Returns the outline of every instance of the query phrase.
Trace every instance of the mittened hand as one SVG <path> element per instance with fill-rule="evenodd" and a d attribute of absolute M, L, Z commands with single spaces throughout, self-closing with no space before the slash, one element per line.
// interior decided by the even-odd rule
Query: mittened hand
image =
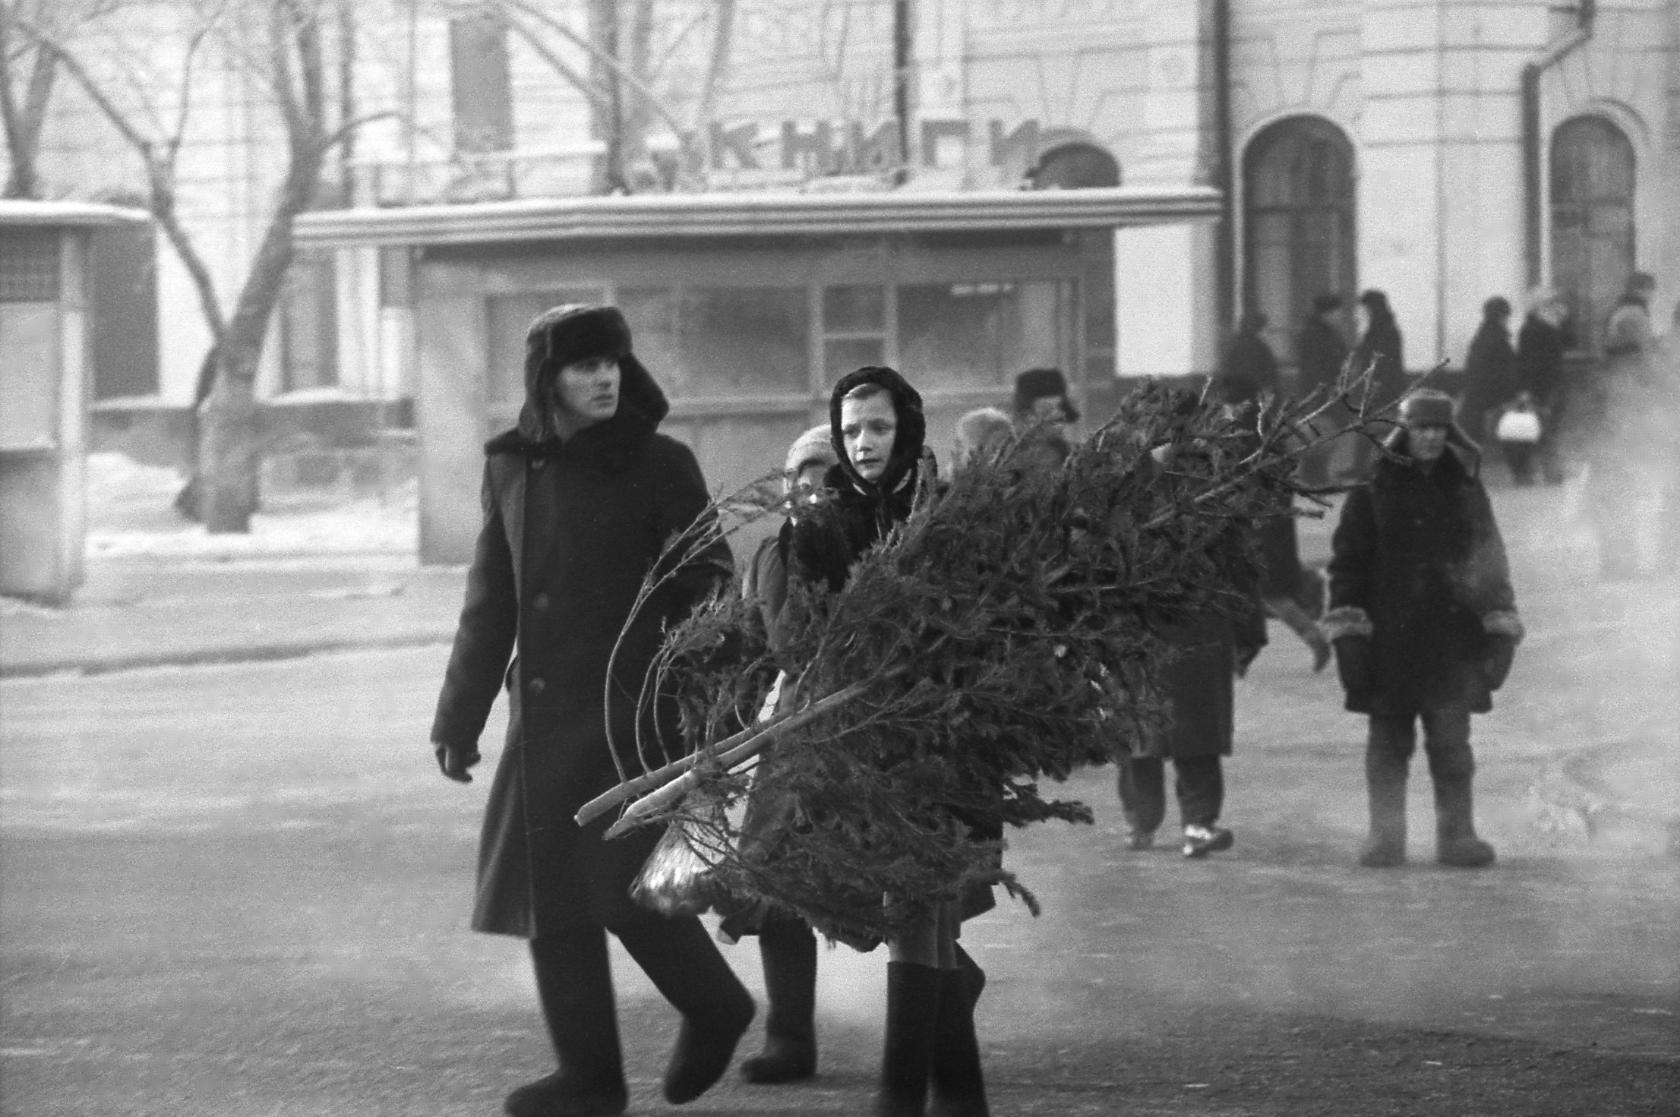
<path fill-rule="evenodd" d="M 1496 692 L 1502 687 L 1512 667 L 1517 640 L 1511 636 L 1490 634 L 1485 639 L 1485 645 L 1481 663 L 1483 677 L 1489 691 Z"/>
<path fill-rule="evenodd" d="M 440 769 L 446 777 L 456 782 L 469 783 L 473 779 L 468 770 L 478 763 L 482 757 L 474 746 L 461 747 L 437 743 L 434 747 Z"/>

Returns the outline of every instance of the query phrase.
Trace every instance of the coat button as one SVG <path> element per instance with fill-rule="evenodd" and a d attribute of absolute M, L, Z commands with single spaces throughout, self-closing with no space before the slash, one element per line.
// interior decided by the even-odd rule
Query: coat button
<path fill-rule="evenodd" d="M 532 605 L 535 610 L 540 611 L 544 611 L 548 610 L 551 604 L 551 598 L 545 593 L 539 593 L 532 599 Z"/>
<path fill-rule="evenodd" d="M 539 695 L 546 689 L 546 682 L 541 678 L 533 678 L 528 681 L 527 688 L 532 695 Z"/>
<path fill-rule="evenodd" d="M 533 470 L 539 470 L 543 469 L 546 463 L 546 459 L 541 457 L 536 457 L 531 460 L 530 467 Z"/>

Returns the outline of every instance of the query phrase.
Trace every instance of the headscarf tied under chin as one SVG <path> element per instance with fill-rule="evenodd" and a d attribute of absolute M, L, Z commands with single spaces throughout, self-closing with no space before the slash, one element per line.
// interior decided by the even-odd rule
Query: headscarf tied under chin
<path fill-rule="evenodd" d="M 852 487 L 866 496 L 879 496 L 912 486 L 925 443 L 926 425 L 921 395 L 895 370 L 885 366 L 864 366 L 841 378 L 832 391 L 830 402 L 830 437 L 839 462 L 838 468 Z M 841 410 L 843 398 L 863 384 L 878 384 L 886 390 L 894 408 L 897 424 L 893 448 L 880 480 L 871 482 L 858 473 L 847 455 L 841 428 Z"/>

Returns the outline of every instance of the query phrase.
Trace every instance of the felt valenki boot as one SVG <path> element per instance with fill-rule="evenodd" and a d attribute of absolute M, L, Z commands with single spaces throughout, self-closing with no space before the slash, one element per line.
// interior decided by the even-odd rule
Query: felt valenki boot
<path fill-rule="evenodd" d="M 742 1075 L 747 1081 L 760 1084 L 786 1083 L 811 1078 L 816 1070 L 814 1011 L 817 953 L 816 937 L 808 926 L 798 919 L 776 919 L 765 922 L 758 935 L 768 1002 L 765 1043 L 762 1053 L 743 1062 Z"/>
<path fill-rule="evenodd" d="M 907 962 L 888 962 L 886 1029 L 875 1112 L 876 1117 L 920 1117 L 924 1114 L 939 1021 L 938 1013 L 945 980 L 943 972 L 933 967 Z"/>
<path fill-rule="evenodd" d="M 1494 862 L 1496 856 L 1494 848 L 1475 833 L 1473 822 L 1472 777 L 1468 774 L 1435 777 L 1434 788 L 1437 816 L 1437 861 L 1444 865 L 1473 868 L 1486 866 Z"/>
<path fill-rule="evenodd" d="M 1359 864 L 1365 867 L 1381 868 L 1402 865 L 1406 859 L 1406 813 L 1407 759 L 1386 749 L 1367 748 L 1366 767 L 1370 820 L 1370 833 L 1359 854 Z"/>
<path fill-rule="evenodd" d="M 664 1097 L 672 1104 L 683 1104 L 700 1096 L 722 1076 L 756 1011 L 752 999 L 715 946 L 697 918 L 689 916 L 626 927 L 615 931 L 624 947 L 665 998 L 683 1015 L 679 1036 L 663 1082 Z"/>
<path fill-rule="evenodd" d="M 605 933 L 594 926 L 571 929 L 531 941 L 540 1003 L 559 1067 L 550 1075 L 512 1091 L 505 1100 L 505 1111 L 513 1117 L 607 1117 L 625 1112 L 627 1099 Z"/>

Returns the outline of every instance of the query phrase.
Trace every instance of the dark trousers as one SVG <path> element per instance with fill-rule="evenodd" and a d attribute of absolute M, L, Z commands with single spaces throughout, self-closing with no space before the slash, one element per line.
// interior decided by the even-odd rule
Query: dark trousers
<path fill-rule="evenodd" d="M 1514 484 L 1526 486 L 1534 483 L 1533 468 L 1538 444 L 1524 442 L 1502 441 L 1500 446 L 1511 473 Z"/>
<path fill-rule="evenodd" d="M 1367 764 L 1398 775 L 1403 779 L 1416 746 L 1416 725 L 1421 722 L 1424 732 L 1424 748 L 1432 778 L 1437 782 L 1472 776 L 1475 763 L 1470 744 L 1470 710 L 1461 704 L 1426 708 L 1415 717 L 1392 717 L 1372 715 L 1369 720 Z"/>
<path fill-rule="evenodd" d="M 1161 825 L 1165 815 L 1164 760 L 1157 757 L 1126 758 L 1119 763 L 1118 791 L 1123 813 L 1131 830 L 1152 833 Z M 1221 757 L 1174 758 L 1175 788 L 1182 825 L 1213 826 L 1221 813 L 1224 792 Z"/>

